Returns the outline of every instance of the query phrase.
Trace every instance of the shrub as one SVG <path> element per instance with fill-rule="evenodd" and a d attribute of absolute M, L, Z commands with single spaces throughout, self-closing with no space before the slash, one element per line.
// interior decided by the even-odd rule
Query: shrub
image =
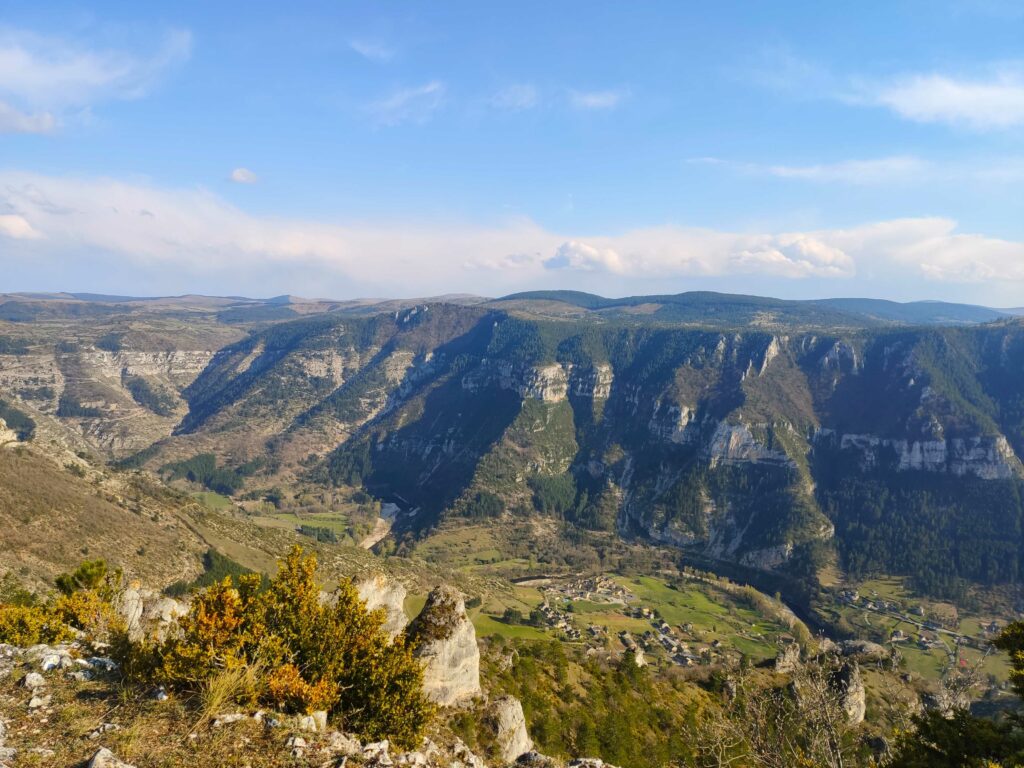
<path fill-rule="evenodd" d="M 23 647 L 44 643 L 53 643 L 71 639 L 73 634 L 72 630 L 45 607 L 16 605 L 0 605 L 0 642 Z"/>
<path fill-rule="evenodd" d="M 60 592 L 68 597 L 78 590 L 97 590 L 106 582 L 108 575 L 108 565 L 103 559 L 82 562 L 75 571 L 57 576 L 55 583 Z"/>
<path fill-rule="evenodd" d="M 115 654 L 129 678 L 160 683 L 188 693 L 202 692 L 209 680 L 227 671 L 252 667 L 271 670 L 255 695 L 266 703 L 297 711 L 325 710 L 344 719 L 345 727 L 369 739 L 388 738 L 401 745 L 412 746 L 418 741 L 434 709 L 422 693 L 422 669 L 401 635 L 393 643 L 383 628 L 384 610 L 368 611 L 349 580 L 339 583 L 333 605 L 324 604 L 316 577 L 316 557 L 305 557 L 297 545 L 280 564 L 279 572 L 264 589 L 258 574 L 241 575 L 236 582 L 229 576 L 195 595 L 187 615 L 179 621 L 179 633 L 161 642 L 129 642 L 122 633 L 113 646 Z"/>

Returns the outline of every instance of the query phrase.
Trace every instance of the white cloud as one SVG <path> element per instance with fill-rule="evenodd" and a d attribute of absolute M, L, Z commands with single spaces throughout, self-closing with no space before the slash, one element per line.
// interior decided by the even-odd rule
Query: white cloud
<path fill-rule="evenodd" d="M 588 271 L 605 271 L 613 273 L 622 273 L 624 269 L 623 260 L 617 252 L 610 248 L 598 248 L 579 241 L 571 240 L 560 245 L 553 256 L 544 262 L 545 267 L 552 269 L 570 269 Z"/>
<path fill-rule="evenodd" d="M 423 122 L 429 119 L 430 115 L 443 104 L 446 87 L 441 81 L 434 80 L 417 87 L 398 90 L 385 98 L 370 104 L 368 110 L 380 124 L 392 126 L 407 122 Z"/>
<path fill-rule="evenodd" d="M 1024 75 L 1020 67 L 1006 67 L 984 78 L 958 78 L 936 73 L 907 75 L 883 83 L 864 86 L 864 99 L 888 108 L 905 119 L 925 123 L 943 123 L 978 130 L 1007 129 L 1024 126 Z"/>
<path fill-rule="evenodd" d="M 618 90 L 578 91 L 572 90 L 569 94 L 569 102 L 572 107 L 583 110 L 608 110 L 616 108 L 627 95 L 626 91 Z"/>
<path fill-rule="evenodd" d="M 354 39 L 349 41 L 349 45 L 350 49 L 368 60 L 380 63 L 390 61 L 395 55 L 394 49 L 379 42 L 370 40 L 360 39 Z"/>
<path fill-rule="evenodd" d="M 103 101 L 138 98 L 146 94 L 166 70 L 186 60 L 191 52 L 191 34 L 181 30 L 169 32 L 151 54 L 142 55 L 122 50 L 95 49 L 76 41 L 38 35 L 32 32 L 9 28 L 0 28 L 0 97 L 4 102 L 0 111 L 0 126 L 24 132 L 46 132 L 54 128 L 61 113 L 71 110 L 88 108 Z"/>
<path fill-rule="evenodd" d="M 233 170 L 230 175 L 230 180 L 237 183 L 244 184 L 254 184 L 258 181 L 258 177 L 254 172 L 247 168 L 243 167 L 238 167 Z"/>
<path fill-rule="evenodd" d="M 531 109 L 539 103 L 539 95 L 535 86 L 528 84 L 513 84 L 500 90 L 489 99 L 489 104 L 495 108 L 512 111 L 521 111 Z"/>
<path fill-rule="evenodd" d="M 769 293 L 768 280 L 823 280 L 832 285 L 870 279 L 887 291 L 910 284 L 919 294 L 925 284 L 973 285 L 1010 295 L 1024 291 L 1024 243 L 958 231 L 955 221 L 939 218 L 898 219 L 843 229 L 749 233 L 669 226 L 636 229 L 613 235 L 553 232 L 523 218 L 491 226 L 390 221 L 373 224 L 349 224 L 250 214 L 203 189 L 171 189 L 110 179 L 54 177 L 0 170 L 0 235 L 6 238 L 0 252 L 0 265 L 59 264 L 63 274 L 101 258 L 112 274 L 191 275 L 205 282 L 213 274 L 232 281 L 255 270 L 285 282 L 307 276 L 314 286 L 341 285 L 375 286 L 392 295 L 466 290 L 506 292 L 513 288 L 567 280 L 611 293 L 626 283 L 664 290 L 675 281 L 707 278 L 734 281 L 747 276 Z M 40 281 L 53 271 L 40 271 Z"/>
<path fill-rule="evenodd" d="M 0 235 L 15 239 L 37 239 L 41 236 L 32 227 L 24 217 L 14 214 L 0 215 Z"/>
<path fill-rule="evenodd" d="M 1018 128 L 1024 124 L 1024 61 L 1018 60 L 993 64 L 976 70 L 972 74 L 929 71 L 893 73 L 887 76 L 842 75 L 816 63 L 804 59 L 785 49 L 768 49 L 763 52 L 757 66 L 745 74 L 749 79 L 798 99 L 828 99 L 856 106 L 869 106 L 886 108 L 904 120 L 922 123 L 939 123 L 980 131 Z"/>
<path fill-rule="evenodd" d="M 56 120 L 50 112 L 41 112 L 33 114 L 29 114 L 18 110 L 4 102 L 0 100 L 0 133 L 22 133 L 43 134 L 52 132 L 56 125 Z"/>

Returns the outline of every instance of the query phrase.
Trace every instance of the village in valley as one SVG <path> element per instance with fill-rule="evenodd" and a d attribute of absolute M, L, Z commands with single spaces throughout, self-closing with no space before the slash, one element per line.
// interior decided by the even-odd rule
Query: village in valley
<path fill-rule="evenodd" d="M 682 575 L 678 576 L 686 586 L 672 582 L 651 583 L 648 578 L 634 584 L 621 576 L 599 575 L 585 577 L 535 578 L 522 581 L 517 586 L 535 588 L 542 594 L 542 601 L 528 616 L 530 623 L 556 633 L 568 641 L 585 644 L 589 655 L 610 652 L 632 656 L 638 666 L 654 663 L 684 667 L 714 664 L 738 665 L 743 657 L 767 658 L 774 656 L 777 643 L 793 642 L 783 627 L 767 624 L 753 615 L 745 616 L 732 605 L 723 606 L 712 602 L 704 595 L 694 600 L 702 589 Z M 664 594 L 652 595 L 653 589 Z M 513 612 L 505 618 L 516 618 Z"/>

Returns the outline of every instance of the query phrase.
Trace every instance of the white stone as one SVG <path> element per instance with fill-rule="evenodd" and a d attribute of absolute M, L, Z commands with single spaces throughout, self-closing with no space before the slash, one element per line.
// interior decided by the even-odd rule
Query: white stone
<path fill-rule="evenodd" d="M 133 768 L 135 767 L 120 760 L 107 748 L 101 747 L 92 757 L 88 764 L 88 768 Z"/>
<path fill-rule="evenodd" d="M 367 610 L 385 609 L 387 616 L 384 628 L 389 634 L 393 638 L 403 631 L 408 623 L 408 618 L 404 611 L 404 603 L 407 592 L 406 588 L 399 582 L 381 573 L 377 573 L 361 578 L 355 585 L 360 598 L 365 601 Z"/>
<path fill-rule="evenodd" d="M 424 693 L 432 701 L 444 706 L 451 706 L 471 698 L 481 692 L 479 676 L 480 657 L 474 628 L 466 613 L 464 601 L 460 594 L 451 587 L 441 586 L 431 592 L 422 611 L 410 625 L 409 634 L 414 646 L 414 655 L 424 663 Z"/>
<path fill-rule="evenodd" d="M 33 691 L 39 689 L 44 688 L 46 684 L 45 678 L 41 674 L 34 672 L 27 674 L 23 679 L 22 683 L 23 687 Z"/>
<path fill-rule="evenodd" d="M 500 757 L 506 762 L 512 762 L 533 748 L 533 743 L 528 734 L 523 709 L 520 701 L 513 696 L 504 696 L 493 701 L 488 708 L 486 719 L 494 734 L 494 741 Z"/>

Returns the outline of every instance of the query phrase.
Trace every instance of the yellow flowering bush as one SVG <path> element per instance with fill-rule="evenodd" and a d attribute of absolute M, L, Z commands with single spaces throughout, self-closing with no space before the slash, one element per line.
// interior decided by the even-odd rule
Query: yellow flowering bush
<path fill-rule="evenodd" d="M 331 602 L 322 601 L 315 556 L 304 556 L 301 548 L 296 546 L 280 563 L 279 572 L 264 590 L 259 575 L 240 576 L 237 586 L 230 577 L 194 595 L 188 614 L 179 621 L 179 631 L 163 641 L 130 642 L 122 632 L 113 649 L 128 676 L 191 692 L 198 690 L 202 682 L 224 671 L 247 666 L 269 670 L 257 695 L 266 704 L 300 712 L 325 710 L 344 721 L 346 728 L 369 738 L 389 738 L 401 745 L 415 745 L 434 711 L 422 692 L 422 669 L 401 636 L 393 642 L 383 628 L 385 611 L 368 611 L 350 580 L 341 581 Z"/>

